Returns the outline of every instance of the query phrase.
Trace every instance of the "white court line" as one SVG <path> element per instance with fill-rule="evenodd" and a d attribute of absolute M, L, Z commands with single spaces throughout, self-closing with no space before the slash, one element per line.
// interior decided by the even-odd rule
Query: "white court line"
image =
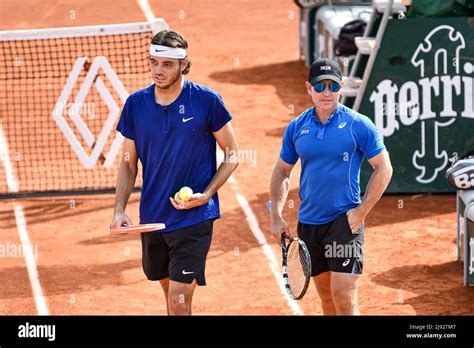
<path fill-rule="evenodd" d="M 293 310 L 293 314 L 300 315 L 304 314 L 302 310 L 296 302 L 289 297 L 286 291 L 282 281 L 282 275 L 278 270 L 280 266 L 272 250 L 268 244 L 264 235 L 260 228 L 257 220 L 255 215 L 252 210 L 248 202 L 243 195 L 237 192 L 235 187 L 233 187 L 236 195 L 237 200 L 239 203 L 246 216 L 247 222 L 251 230 L 261 247 L 265 255 L 269 261 L 269 266 L 280 288 L 280 290 L 287 301 L 288 305 Z"/>
<path fill-rule="evenodd" d="M 29 277 L 33 292 L 38 314 L 41 315 L 49 315 L 45 299 L 42 292 L 33 251 L 34 249 L 30 241 L 26 227 L 26 221 L 22 206 L 13 202 L 14 211 L 16 220 L 17 227 L 28 272 Z M 19 188 L 18 183 L 13 174 L 13 168 L 9 154 L 8 145 L 5 134 L 4 134 L 2 125 L 0 123 L 0 158 L 5 168 L 5 172 L 7 177 L 7 185 L 10 192 L 18 192 Z"/>
<path fill-rule="evenodd" d="M 13 203 L 16 220 L 17 225 L 19 234 L 22 245 L 22 249 L 25 259 L 28 271 L 30 282 L 32 286 L 34 298 L 36 303 L 37 311 L 39 315 L 49 315 L 45 299 L 42 290 L 36 266 L 33 246 L 30 241 L 26 227 L 26 221 L 24 215 L 22 206 L 17 204 Z"/>
<path fill-rule="evenodd" d="M 270 246 L 268 244 L 264 235 L 259 226 L 257 219 L 250 206 L 246 198 L 238 192 L 238 183 L 232 174 L 228 180 L 228 181 L 228 182 L 235 193 L 238 203 L 246 216 L 246 219 L 251 231 L 261 247 L 264 254 L 269 261 L 269 266 L 278 284 L 281 291 L 289 306 L 292 310 L 293 314 L 300 315 L 304 314 L 302 310 L 296 302 L 289 297 L 282 281 L 282 276 L 279 270 L 280 266 L 274 253 Z M 217 160 L 220 165 L 224 158 L 224 153 L 219 147 L 217 150 Z"/>
<path fill-rule="evenodd" d="M 149 4 L 148 0 L 137 0 L 137 2 L 141 10 L 144 14 L 148 22 L 152 22 L 155 18 L 155 16 Z"/>

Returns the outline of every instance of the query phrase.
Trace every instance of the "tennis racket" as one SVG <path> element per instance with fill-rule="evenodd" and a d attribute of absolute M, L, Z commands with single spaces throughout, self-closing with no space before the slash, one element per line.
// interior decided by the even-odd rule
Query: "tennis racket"
<path fill-rule="evenodd" d="M 282 275 L 285 288 L 291 299 L 298 300 L 302 299 L 307 290 L 311 276 L 311 260 L 309 251 L 304 241 L 296 237 L 289 236 L 284 232 L 281 237 L 282 261 Z M 267 201 L 267 207 L 271 213 L 271 201 Z"/>
<path fill-rule="evenodd" d="M 135 234 L 160 230 L 164 229 L 166 227 L 165 224 L 159 223 L 154 223 L 152 224 L 143 224 L 135 225 L 123 226 L 114 228 L 110 228 L 110 234 L 114 235 L 129 234 Z"/>

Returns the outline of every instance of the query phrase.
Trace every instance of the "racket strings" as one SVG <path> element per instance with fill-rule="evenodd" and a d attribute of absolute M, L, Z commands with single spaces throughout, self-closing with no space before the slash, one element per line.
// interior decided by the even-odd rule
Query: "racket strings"
<path fill-rule="evenodd" d="M 306 256 L 303 249 L 297 241 L 293 241 L 295 242 L 290 243 L 287 256 L 287 263 L 288 283 L 290 286 L 292 293 L 297 297 L 305 290 L 307 279 L 310 275 L 310 260 Z"/>
<path fill-rule="evenodd" d="M 306 254 L 301 246 L 298 248 L 299 252 L 300 260 L 302 265 L 305 276 L 307 277 L 311 276 L 311 261 Z"/>

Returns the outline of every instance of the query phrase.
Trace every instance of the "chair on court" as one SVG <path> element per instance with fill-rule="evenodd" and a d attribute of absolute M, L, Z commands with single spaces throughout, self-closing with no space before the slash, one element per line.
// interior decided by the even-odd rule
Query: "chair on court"
<path fill-rule="evenodd" d="M 457 190 L 457 218 L 458 222 L 457 231 L 457 257 L 458 261 L 464 262 L 464 286 L 474 286 L 474 190 Z"/>

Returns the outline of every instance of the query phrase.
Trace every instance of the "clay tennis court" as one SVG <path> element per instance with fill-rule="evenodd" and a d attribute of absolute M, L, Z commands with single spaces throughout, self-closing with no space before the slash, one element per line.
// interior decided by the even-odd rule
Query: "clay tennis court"
<path fill-rule="evenodd" d="M 270 255 L 254 234 L 262 231 L 279 263 L 281 250 L 269 233 L 269 217 L 266 210 L 271 172 L 278 155 L 282 136 L 287 123 L 311 104 L 304 87 L 307 71 L 298 57 L 298 9 L 291 0 L 239 1 L 214 0 L 172 1 L 149 0 L 155 16 L 165 18 L 171 28 L 184 34 L 190 44 L 188 52 L 194 65 L 188 78 L 217 90 L 234 116 L 233 123 L 241 149 L 256 152 L 256 163 L 242 163 L 233 176 L 234 180 L 219 191 L 222 218 L 215 223 L 214 236 L 207 264 L 207 286 L 197 288 L 193 302 L 194 314 L 259 315 L 322 314 L 320 302 L 312 284 L 304 299 L 291 306 L 279 287 Z M 49 315 L 166 314 L 166 305 L 160 285 L 146 280 L 141 267 L 140 236 L 110 236 L 107 231 L 113 212 L 114 194 L 0 200 L 0 245 L 21 245 L 19 229 L 26 230 L 32 244 L 36 246 L 38 278 Z M 366 220 L 364 275 L 360 279 L 359 301 L 361 313 L 369 315 L 467 315 L 474 313 L 474 292 L 463 286 L 462 264 L 456 261 L 456 214 L 455 195 L 385 195 Z M 136 1 L 19 1 L 4 0 L 0 6 L 0 30 L 79 26 L 146 21 L 145 16 Z M 33 315 L 39 313 L 24 257 L 11 255 L 0 259 L 0 313 L 4 315 Z M 286 215 L 292 227 L 297 225 L 299 167 L 293 175 L 290 198 L 295 206 L 286 208 Z M 139 194 L 134 192 L 126 209 L 133 222 L 138 223 Z M 24 213 L 25 225 L 18 226 L 19 206 Z"/>

